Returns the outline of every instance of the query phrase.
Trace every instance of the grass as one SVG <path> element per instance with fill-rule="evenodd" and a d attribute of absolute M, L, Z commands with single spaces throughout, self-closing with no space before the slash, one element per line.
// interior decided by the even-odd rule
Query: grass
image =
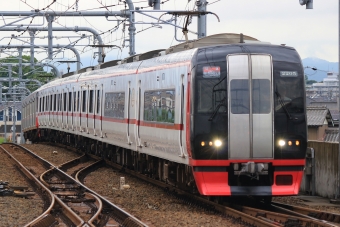
<path fill-rule="evenodd" d="M 4 137 L 0 137 L 0 144 L 5 143 L 3 142 L 7 142 L 7 141 Z"/>

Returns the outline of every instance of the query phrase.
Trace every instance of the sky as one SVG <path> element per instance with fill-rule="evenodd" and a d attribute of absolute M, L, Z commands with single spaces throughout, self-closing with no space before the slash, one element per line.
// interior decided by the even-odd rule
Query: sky
<path fill-rule="evenodd" d="M 320 58 L 332 62 L 338 62 L 338 8 L 338 0 L 314 0 L 313 9 L 307 9 L 299 4 L 299 0 L 208 0 L 207 10 L 214 13 L 219 17 L 220 21 L 212 14 L 207 16 L 207 35 L 222 33 L 241 33 L 272 44 L 283 44 L 294 47 L 299 53 L 302 59 L 309 57 Z M 105 48 L 106 57 L 105 61 L 125 58 L 129 56 L 129 43 L 127 40 L 123 48 L 123 38 L 128 39 L 128 23 L 125 24 L 125 36 L 122 22 L 116 31 L 111 31 L 119 23 L 115 21 L 109 21 L 104 17 L 57 17 L 52 27 L 89 27 L 98 31 L 106 45 L 116 45 L 122 48 Z M 54 0 L 15 0 L 7 1 L 1 0 L 1 11 L 29 11 L 36 9 L 51 11 L 118 11 L 124 9 L 124 1 L 116 0 L 58 0 L 48 7 Z M 165 49 L 178 43 L 174 38 L 174 27 L 167 25 L 161 25 L 161 27 L 153 27 L 149 24 L 137 24 L 136 29 L 136 54 L 158 49 Z M 67 45 L 71 42 L 77 42 L 76 47 L 81 55 L 82 67 L 98 64 L 96 55 L 97 49 L 87 46 L 94 43 L 92 37 L 80 40 L 81 34 L 92 35 L 87 32 L 53 32 L 53 44 Z M 22 34 L 14 31 L 6 32 L 1 31 L 0 45 L 19 45 L 30 40 L 27 32 Z M 161 5 L 161 10 L 195 10 L 195 0 L 160 0 L 165 3 Z M 65 51 L 60 53 L 50 62 L 65 72 L 67 67 L 65 63 L 59 63 L 60 60 L 75 60 L 73 52 Z M 48 26 L 42 17 L 37 17 L 30 23 L 31 19 L 25 20 L 15 24 L 17 27 L 20 23 L 24 27 L 31 26 Z M 36 45 L 48 45 L 47 32 L 39 32 L 35 40 Z M 145 10 L 153 10 L 148 7 L 147 0 L 133 0 L 135 7 L 141 7 Z M 45 49 L 41 49 L 34 55 L 39 61 L 46 62 L 47 54 Z M 157 21 L 140 14 L 136 14 L 136 22 L 155 22 Z M 17 17 L 2 17 L 0 21 L 0 27 L 20 18 Z M 6 49 L 5 53 L 0 53 L 0 58 L 10 55 L 17 55 L 16 49 Z M 195 16 L 187 28 L 192 31 L 198 31 Z M 181 29 L 177 29 L 178 39 L 184 39 Z M 154 12 L 148 13 L 157 18 L 164 13 Z M 183 26 L 184 18 L 179 17 L 179 26 Z M 198 35 L 190 34 L 188 39 L 196 39 Z M 17 39 L 11 39 L 11 34 L 20 35 Z M 108 17 L 109 20 L 123 19 L 120 17 Z M 163 15 L 162 19 L 171 19 L 170 15 Z M 72 64 L 71 71 L 76 65 Z"/>

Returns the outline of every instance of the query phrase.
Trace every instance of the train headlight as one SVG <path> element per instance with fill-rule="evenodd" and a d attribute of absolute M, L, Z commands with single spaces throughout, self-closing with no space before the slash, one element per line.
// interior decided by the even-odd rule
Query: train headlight
<path fill-rule="evenodd" d="M 212 146 L 213 144 L 214 143 L 210 141 L 209 144 L 209 146 Z"/>
<path fill-rule="evenodd" d="M 285 145 L 285 141 L 283 140 L 279 140 L 278 143 L 280 147 L 281 145 L 281 147 Z"/>
<path fill-rule="evenodd" d="M 288 141 L 288 145 L 291 146 L 292 146 L 292 141 Z"/>
<path fill-rule="evenodd" d="M 201 143 L 202 148 L 204 145 L 205 147 L 205 142 L 203 140 Z"/>
<path fill-rule="evenodd" d="M 300 142 L 298 140 L 295 142 L 296 146 L 299 146 L 300 144 Z"/>
<path fill-rule="evenodd" d="M 216 147 L 220 147 L 222 145 L 222 141 L 217 139 L 217 140 L 214 141 L 215 148 Z"/>

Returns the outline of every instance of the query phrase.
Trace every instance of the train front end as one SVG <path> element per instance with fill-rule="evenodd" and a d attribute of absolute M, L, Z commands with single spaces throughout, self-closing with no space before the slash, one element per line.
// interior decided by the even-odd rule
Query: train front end
<path fill-rule="evenodd" d="M 293 48 L 283 46 L 248 44 L 235 44 L 199 49 L 193 63 L 194 67 L 192 74 L 190 137 L 191 157 L 190 161 L 198 190 L 203 195 L 219 196 L 223 195 L 230 196 L 269 196 L 294 195 L 298 194 L 303 173 L 307 143 L 304 76 L 302 64 L 299 56 Z"/>

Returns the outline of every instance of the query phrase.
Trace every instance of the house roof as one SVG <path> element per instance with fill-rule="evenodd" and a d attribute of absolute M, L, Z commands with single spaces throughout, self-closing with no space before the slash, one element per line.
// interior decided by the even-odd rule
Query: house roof
<path fill-rule="evenodd" d="M 339 110 L 330 110 L 330 112 L 332 116 L 333 120 L 339 120 Z"/>
<path fill-rule="evenodd" d="M 334 124 L 332 116 L 330 113 L 329 109 L 325 106 L 307 106 L 307 125 L 310 126 L 323 126 L 326 119 L 328 123 L 328 125 L 333 126 Z"/>
<path fill-rule="evenodd" d="M 324 141 L 327 142 L 334 142 L 338 143 L 339 141 L 339 129 L 337 128 L 329 128 L 325 130 L 325 134 Z"/>

